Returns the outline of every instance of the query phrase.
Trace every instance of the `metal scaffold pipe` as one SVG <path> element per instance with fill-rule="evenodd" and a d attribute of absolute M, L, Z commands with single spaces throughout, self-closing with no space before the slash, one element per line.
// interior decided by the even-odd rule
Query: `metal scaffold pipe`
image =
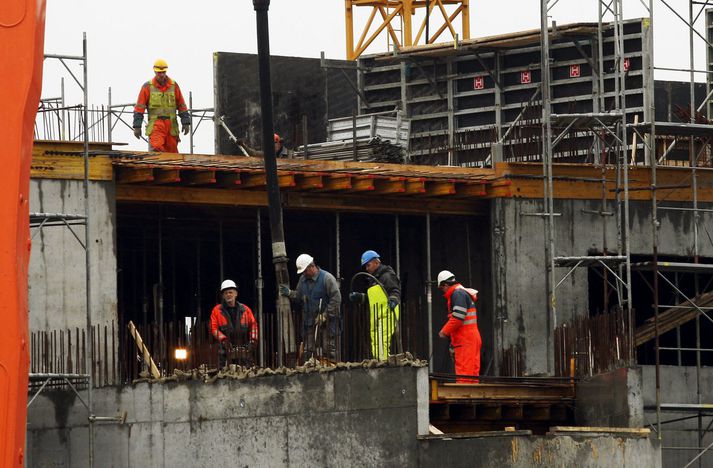
<path fill-rule="evenodd" d="M 272 245 L 273 262 L 275 266 L 277 286 L 284 285 L 289 286 L 289 274 L 287 268 L 287 256 L 284 235 L 282 210 L 281 206 L 273 139 L 274 128 L 273 123 L 272 95 L 270 71 L 269 26 L 268 20 L 269 0 L 252 0 L 256 12 L 259 76 L 262 119 L 262 136 L 265 170 L 267 182 L 269 217 Z M 293 357 L 296 352 L 295 340 L 290 326 L 290 304 L 288 298 L 277 294 L 277 313 L 278 349 L 277 362 L 278 366 L 283 366 L 283 352 Z"/>

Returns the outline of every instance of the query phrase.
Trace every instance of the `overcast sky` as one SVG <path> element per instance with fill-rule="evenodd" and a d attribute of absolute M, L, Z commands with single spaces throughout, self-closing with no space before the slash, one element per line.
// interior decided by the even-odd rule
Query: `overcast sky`
<path fill-rule="evenodd" d="M 192 90 L 195 108 L 213 107 L 213 51 L 252 53 L 257 52 L 255 18 L 252 0 L 207 0 L 200 2 L 181 0 L 160 3 L 134 0 L 109 1 L 95 0 L 47 0 L 45 53 L 81 56 L 82 32 L 87 32 L 88 45 L 90 105 L 107 104 L 107 90 L 111 86 L 113 104 L 134 102 L 141 84 L 153 76 L 152 63 L 157 58 L 164 58 L 169 63 L 169 75 L 177 81 L 186 95 Z M 270 48 L 273 55 L 318 57 L 323 50 L 329 59 L 344 59 L 346 55 L 344 9 L 344 0 L 272 0 L 270 7 Z M 539 27 L 539 0 L 470 0 L 471 37 L 483 37 Z M 655 5 L 655 66 L 684 68 L 688 66 L 688 33 L 685 25 L 658 0 Z M 596 21 L 597 0 L 560 0 L 551 11 L 551 16 L 559 24 Z M 57 61 L 45 60 L 43 97 L 58 97 L 60 80 L 63 75 L 69 104 L 79 103 L 81 99 L 77 88 Z M 203 122 L 196 145 L 196 152 L 212 153 L 213 149 L 213 133 L 208 122 Z M 624 4 L 625 18 L 643 17 L 646 13 L 639 0 L 626 0 Z M 701 39 L 696 39 L 696 69 L 705 68 L 705 48 Z M 117 133 L 113 140 L 129 142 L 133 148 L 143 149 L 126 128 Z M 688 0 L 668 0 L 684 18 L 688 17 Z M 657 72 L 655 77 L 688 81 L 688 74 Z M 386 51 L 386 38 L 378 38 L 368 52 Z M 361 12 L 356 21 L 365 22 L 368 9 L 356 9 Z M 697 24 L 698 31 L 703 32 L 703 15 Z M 178 148 L 188 153 L 188 145 L 186 141 Z"/>

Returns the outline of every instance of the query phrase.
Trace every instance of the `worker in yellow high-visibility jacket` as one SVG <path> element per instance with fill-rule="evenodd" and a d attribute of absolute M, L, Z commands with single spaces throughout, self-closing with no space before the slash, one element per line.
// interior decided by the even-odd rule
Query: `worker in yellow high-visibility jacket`
<path fill-rule="evenodd" d="M 361 257 L 361 266 L 379 282 L 370 279 L 370 284 L 366 294 L 352 291 L 349 296 L 351 302 L 362 303 L 368 298 L 370 313 L 370 334 L 372 358 L 380 360 L 386 360 L 389 354 L 392 338 L 400 316 L 400 306 L 401 292 L 400 281 L 394 270 L 389 266 L 381 263 L 379 254 L 372 250 L 366 250 Z"/>

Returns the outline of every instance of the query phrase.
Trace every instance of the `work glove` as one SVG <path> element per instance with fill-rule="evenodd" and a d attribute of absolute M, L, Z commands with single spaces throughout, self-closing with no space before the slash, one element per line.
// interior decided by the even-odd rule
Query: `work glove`
<path fill-rule="evenodd" d="M 141 138 L 141 128 L 139 127 L 134 127 L 133 130 L 133 132 L 136 138 L 139 139 Z"/>
<path fill-rule="evenodd" d="M 353 292 L 349 293 L 349 301 L 355 303 L 360 303 L 364 302 L 365 293 Z"/>
<path fill-rule="evenodd" d="M 325 313 L 321 313 L 317 315 L 315 321 L 317 325 L 321 325 L 323 324 L 327 321 L 327 317 Z"/>
<path fill-rule="evenodd" d="M 188 134 L 190 130 L 190 126 L 184 124 L 182 127 L 182 131 L 183 135 L 187 135 Z"/>
<path fill-rule="evenodd" d="M 388 301 L 388 306 L 390 310 L 395 310 L 395 309 L 398 305 L 398 303 L 396 299 L 394 298 L 389 298 Z"/>
<path fill-rule="evenodd" d="M 289 297 L 289 296 L 291 292 L 288 286 L 283 284 L 279 286 L 279 291 L 280 295 L 287 297 Z"/>

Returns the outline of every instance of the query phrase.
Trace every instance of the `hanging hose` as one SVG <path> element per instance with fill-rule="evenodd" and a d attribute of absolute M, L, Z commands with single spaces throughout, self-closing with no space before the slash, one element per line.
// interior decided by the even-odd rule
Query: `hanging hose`
<path fill-rule="evenodd" d="M 350 292 L 354 291 L 354 285 L 356 278 L 360 276 L 364 276 L 373 282 L 381 288 L 384 293 L 384 295 L 388 297 L 388 293 L 382 283 L 374 276 L 369 273 L 364 271 L 360 271 L 353 276 L 350 281 L 349 290 Z M 403 353 L 402 339 L 401 335 L 400 322 L 395 316 L 395 311 L 389 308 L 390 315 L 390 319 L 394 321 L 395 326 L 396 338 L 396 344 L 398 355 Z"/>

